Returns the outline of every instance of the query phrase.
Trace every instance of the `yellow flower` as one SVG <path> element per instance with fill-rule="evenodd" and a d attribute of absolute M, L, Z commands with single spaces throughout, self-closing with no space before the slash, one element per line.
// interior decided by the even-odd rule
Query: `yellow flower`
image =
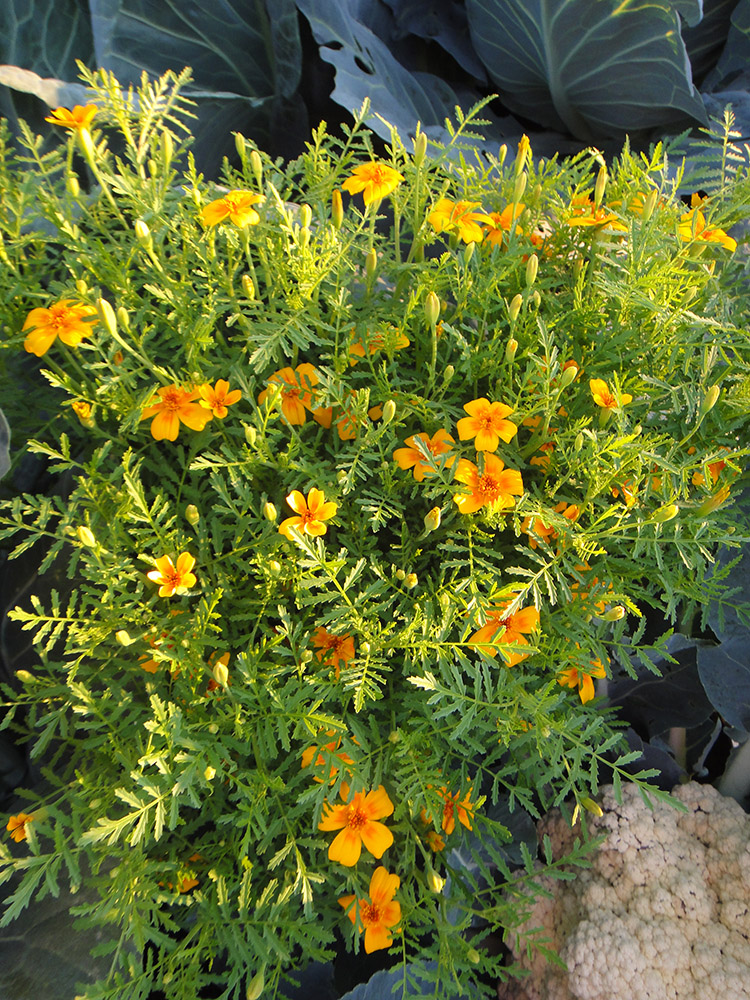
<path fill-rule="evenodd" d="M 321 536 L 327 532 L 327 526 L 323 522 L 335 516 L 337 509 L 337 504 L 325 500 L 324 492 L 312 487 L 307 496 L 307 500 L 299 490 L 293 490 L 286 498 L 286 502 L 295 512 L 296 516 L 285 519 L 279 526 L 279 532 L 291 540 L 291 529 L 295 528 L 304 535 Z"/>
<path fill-rule="evenodd" d="M 147 573 L 147 579 L 160 585 L 158 596 L 163 597 L 170 597 L 176 594 L 183 594 L 195 585 L 197 581 L 196 577 L 191 571 L 196 561 L 194 557 L 186 552 L 182 552 L 177 558 L 177 562 L 173 563 L 171 557 L 167 555 L 157 558 L 155 562 L 157 569 Z"/>
<path fill-rule="evenodd" d="M 737 250 L 737 242 L 720 228 L 708 228 L 704 215 L 697 206 L 690 211 L 681 215 L 678 230 L 681 240 L 685 242 L 698 241 L 718 243 L 731 251 Z"/>
<path fill-rule="evenodd" d="M 500 440 L 509 443 L 517 431 L 517 425 L 505 418 L 512 412 L 512 408 L 499 402 L 491 402 L 485 398 L 478 398 L 462 406 L 469 416 L 459 420 L 456 427 L 461 441 L 475 438 L 475 447 L 477 451 L 488 452 L 495 452 Z"/>
<path fill-rule="evenodd" d="M 437 460 L 439 456 L 449 454 L 455 441 L 447 431 L 441 428 L 436 431 L 431 437 L 426 432 L 421 432 L 406 439 L 405 443 L 408 447 L 396 449 L 393 454 L 393 458 L 401 469 L 413 468 L 414 479 L 420 483 L 427 476 L 436 474 L 425 456 L 415 445 L 418 439 L 427 451 Z M 456 455 L 449 455 L 445 462 L 446 467 L 451 467 L 456 461 Z"/>
<path fill-rule="evenodd" d="M 377 950 L 390 947 L 392 940 L 391 928 L 401 920 L 401 908 L 399 903 L 392 900 L 400 885 L 399 875 L 388 873 L 384 867 L 380 866 L 372 874 L 369 890 L 369 899 L 356 900 L 355 895 L 349 895 L 338 899 L 339 904 L 345 908 L 348 916 L 359 932 L 365 930 L 365 952 L 369 954 Z"/>
<path fill-rule="evenodd" d="M 477 202 L 461 201 L 455 202 L 442 197 L 428 216 L 428 220 L 437 233 L 445 231 L 454 232 L 466 243 L 483 241 L 484 233 L 480 223 L 495 225 L 492 217 L 481 211 L 477 212 L 472 211 L 481 204 Z"/>
<path fill-rule="evenodd" d="M 281 411 L 291 425 L 303 425 L 306 420 L 306 409 L 312 411 L 314 398 L 313 388 L 319 381 L 313 365 L 308 363 L 302 363 L 295 368 L 285 367 L 272 374 L 268 380 L 268 386 L 258 395 L 258 403 L 262 405 L 275 385 L 281 386 Z"/>
<path fill-rule="evenodd" d="M 85 106 L 75 105 L 72 110 L 62 107 L 58 107 L 44 120 L 53 124 L 73 130 L 79 130 L 88 129 L 94 117 L 97 113 L 98 109 L 96 105 L 87 105 Z"/>
<path fill-rule="evenodd" d="M 233 224 L 240 228 L 256 224 L 260 221 L 260 217 L 252 206 L 263 200 L 262 196 L 248 191 L 234 190 L 223 197 L 213 201 L 201 210 L 201 220 L 205 225 L 210 226 L 216 225 L 229 219 Z"/>
<path fill-rule="evenodd" d="M 597 208 L 592 200 L 587 195 L 578 195 L 572 199 L 571 214 L 566 221 L 568 226 L 579 227 L 606 227 L 611 230 L 627 232 L 627 227 L 616 216 L 602 207 Z"/>
<path fill-rule="evenodd" d="M 458 792 L 451 794 L 446 787 L 442 787 L 437 791 L 444 802 L 441 824 L 441 828 L 447 835 L 451 835 L 455 828 L 456 815 L 460 823 L 466 828 L 472 831 L 471 818 L 474 812 L 474 807 L 470 800 L 471 786 L 461 801 Z"/>
<path fill-rule="evenodd" d="M 499 646 L 508 666 L 512 667 L 526 658 L 530 654 L 517 650 L 506 650 L 505 646 L 529 646 L 527 634 L 535 631 L 539 628 L 540 618 L 538 610 L 533 607 L 522 608 L 511 614 L 506 613 L 509 601 L 497 605 L 488 613 L 486 623 L 470 636 L 468 641 L 471 646 L 479 648 L 489 656 L 495 657 Z"/>
<path fill-rule="evenodd" d="M 614 410 L 629 403 L 633 399 L 632 395 L 625 393 L 621 393 L 616 397 L 610 390 L 607 383 L 600 379 L 591 379 L 589 383 L 593 398 L 596 404 L 606 410 Z"/>
<path fill-rule="evenodd" d="M 483 471 L 479 471 L 478 466 L 465 459 L 460 459 L 455 474 L 455 479 L 469 487 L 470 493 L 456 493 L 453 498 L 461 513 L 472 513 L 484 506 L 498 505 L 500 509 L 513 506 L 513 496 L 522 496 L 524 489 L 521 474 L 518 470 L 505 469 L 503 461 L 491 453 L 484 453 Z"/>
<path fill-rule="evenodd" d="M 33 820 L 33 815 L 22 812 L 10 817 L 8 822 L 6 828 L 14 842 L 19 843 L 27 839 L 26 824 Z"/>
<path fill-rule="evenodd" d="M 326 803 L 318 829 L 325 832 L 340 830 L 329 847 L 328 858 L 349 867 L 354 866 L 359 859 L 363 845 L 378 860 L 393 843 L 393 835 L 384 824 L 377 821 L 393 814 L 394 807 L 383 786 L 366 793 L 362 791 L 355 793 L 349 802 L 349 787 L 345 784 L 341 786 L 340 794 L 344 804 L 332 806 Z"/>
<path fill-rule="evenodd" d="M 515 221 L 514 231 L 517 235 L 522 233 L 521 227 L 516 221 L 525 210 L 525 204 L 517 203 L 507 206 L 501 213 L 493 212 L 489 213 L 490 223 L 484 227 L 486 235 L 486 242 L 492 245 L 502 246 L 507 234 L 509 234 Z"/>
<path fill-rule="evenodd" d="M 343 182 L 342 188 L 352 195 L 362 192 L 365 206 L 369 206 L 373 202 L 378 202 L 383 198 L 392 193 L 395 189 L 404 179 L 403 175 L 388 165 L 372 161 L 355 168 L 350 178 Z"/>
<path fill-rule="evenodd" d="M 27 316 L 23 326 L 24 331 L 29 330 L 24 342 L 24 347 L 26 351 L 40 357 L 44 355 L 58 337 L 68 346 L 77 347 L 96 322 L 96 308 L 71 299 L 64 299 L 47 308 L 39 307 L 31 310 Z"/>
<path fill-rule="evenodd" d="M 564 671 L 558 676 L 558 683 L 562 686 L 566 686 L 572 689 L 578 688 L 581 701 L 584 704 L 593 699 L 595 692 L 592 677 L 601 678 L 606 677 L 606 669 L 600 660 L 596 659 L 590 661 L 588 670 L 579 669 L 574 667 Z"/>
<path fill-rule="evenodd" d="M 211 411 L 212 415 L 220 419 L 224 419 L 228 412 L 227 407 L 237 402 L 241 397 L 241 390 L 235 390 L 229 393 L 229 382 L 219 378 L 213 388 L 208 384 L 204 384 L 198 387 L 201 398 L 199 405 Z"/>
<path fill-rule="evenodd" d="M 212 412 L 194 401 L 201 395 L 198 389 L 180 387 L 174 384 L 159 389 L 149 404 L 143 409 L 140 420 L 153 417 L 150 430 L 154 439 L 174 441 L 178 435 L 181 422 L 192 430 L 201 431 L 213 416 Z"/>

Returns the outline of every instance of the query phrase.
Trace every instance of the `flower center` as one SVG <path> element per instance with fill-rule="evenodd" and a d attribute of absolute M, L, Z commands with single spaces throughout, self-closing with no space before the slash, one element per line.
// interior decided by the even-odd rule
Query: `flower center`
<path fill-rule="evenodd" d="M 175 411 L 180 408 L 182 401 L 182 394 L 179 390 L 173 389 L 169 389 L 162 394 L 163 407 L 171 411 Z"/>
<path fill-rule="evenodd" d="M 348 823 L 348 827 L 353 830 L 359 830 L 367 823 L 367 816 L 359 808 L 353 807 L 349 810 Z"/>
<path fill-rule="evenodd" d="M 496 480 L 492 475 L 485 473 L 479 477 L 476 489 L 477 494 L 486 500 L 492 500 L 497 499 L 500 495 L 500 491 L 499 486 Z"/>
<path fill-rule="evenodd" d="M 365 925 L 376 924 L 381 921 L 381 909 L 378 904 L 370 903 L 364 901 L 360 903 L 360 910 L 362 922 Z"/>

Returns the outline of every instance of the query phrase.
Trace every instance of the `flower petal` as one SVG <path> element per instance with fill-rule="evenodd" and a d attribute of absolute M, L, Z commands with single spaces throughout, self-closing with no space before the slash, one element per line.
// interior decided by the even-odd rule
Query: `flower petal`
<path fill-rule="evenodd" d="M 355 866 L 361 854 L 362 838 L 358 832 L 346 827 L 335 837 L 328 850 L 328 858 L 332 861 L 337 861 L 343 865 L 349 867 Z"/>

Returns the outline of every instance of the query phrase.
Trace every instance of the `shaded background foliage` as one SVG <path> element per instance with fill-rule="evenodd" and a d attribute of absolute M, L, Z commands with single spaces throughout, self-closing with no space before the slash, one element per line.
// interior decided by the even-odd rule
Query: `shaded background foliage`
<path fill-rule="evenodd" d="M 233 155 L 230 131 L 240 131 L 272 154 L 290 158 L 302 150 L 312 125 L 343 121 L 369 97 L 374 115 L 371 126 L 384 140 L 389 132 L 379 116 L 408 136 L 418 119 L 432 138 L 445 138 L 445 116 L 494 93 L 484 134 L 491 147 L 529 131 L 537 153 L 570 152 L 590 143 L 615 150 L 627 132 L 639 144 L 701 124 L 730 102 L 743 134 L 750 133 L 747 88 L 750 53 L 750 0 L 439 0 L 219 0 L 209 5 L 151 0 L 8 0 L 0 10 L 0 113 L 16 126 L 20 116 L 44 133 L 46 107 L 83 102 L 86 96 L 78 83 L 76 60 L 112 71 L 124 83 L 137 83 L 143 70 L 152 76 L 191 65 L 197 116 L 195 152 L 199 170 L 216 177 L 223 155 Z"/>

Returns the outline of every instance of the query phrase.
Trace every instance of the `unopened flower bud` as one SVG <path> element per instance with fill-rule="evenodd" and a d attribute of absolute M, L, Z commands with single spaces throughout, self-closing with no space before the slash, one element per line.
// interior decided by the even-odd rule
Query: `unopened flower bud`
<path fill-rule="evenodd" d="M 124 629 L 120 629 L 115 634 L 115 638 L 118 643 L 123 646 L 126 647 L 132 644 L 135 640 L 130 637 L 129 633 Z"/>
<path fill-rule="evenodd" d="M 474 242 L 470 242 L 465 246 L 463 254 L 464 260 L 465 265 L 468 265 L 473 256 L 476 244 Z"/>
<path fill-rule="evenodd" d="M 453 365 L 449 364 L 444 370 L 443 375 L 444 382 L 449 382 L 453 377 L 455 373 L 455 369 Z"/>
<path fill-rule="evenodd" d="M 396 414 L 396 404 L 394 400 L 390 399 L 386 401 L 383 407 L 383 413 L 382 415 L 383 425 L 390 423 L 394 418 Z"/>
<path fill-rule="evenodd" d="M 220 686 L 225 687 L 228 685 L 229 673 L 227 665 L 221 661 L 217 661 L 212 668 L 212 674 L 213 678 Z"/>
<path fill-rule="evenodd" d="M 526 187 L 527 179 L 527 173 L 522 173 L 517 176 L 514 186 L 513 195 L 513 202 L 516 203 L 520 202 L 523 196 Z"/>
<path fill-rule="evenodd" d="M 129 330 L 130 326 L 129 314 L 124 306 L 120 306 L 116 311 L 116 316 L 118 324 L 125 330 Z"/>
<path fill-rule="evenodd" d="M 277 578 L 280 576 L 282 568 L 280 563 L 276 560 L 271 560 L 268 564 L 269 571 L 273 577 Z"/>
<path fill-rule="evenodd" d="M 599 170 L 595 187 L 594 198 L 594 203 L 596 208 L 600 207 L 602 203 L 608 178 L 606 166 L 602 165 Z"/>
<path fill-rule="evenodd" d="M 561 389 L 568 387 L 576 378 L 578 374 L 578 369 L 576 365 L 571 365 L 566 368 L 563 371 L 560 378 L 560 385 Z"/>
<path fill-rule="evenodd" d="M 513 297 L 509 306 L 509 315 L 511 322 L 515 322 L 520 312 L 523 302 L 523 296 L 519 293 Z"/>
<path fill-rule="evenodd" d="M 16 677 L 23 683 L 33 683 L 35 680 L 34 675 L 25 669 L 20 669 L 15 671 Z"/>
<path fill-rule="evenodd" d="M 574 443 L 574 449 L 576 452 L 580 452 L 583 446 L 584 440 L 583 432 L 579 432 L 576 436 Z"/>
<path fill-rule="evenodd" d="M 249 982 L 246 991 L 246 1000 L 259 1000 L 265 987 L 264 970 L 262 967 L 261 969 Z"/>
<path fill-rule="evenodd" d="M 514 359 L 519 345 L 517 340 L 511 337 L 506 344 L 505 357 L 506 362 L 511 363 Z"/>
<path fill-rule="evenodd" d="M 332 222 L 335 228 L 339 230 L 343 222 L 344 212 L 342 197 L 340 190 L 334 189 L 331 196 L 332 210 Z"/>
<path fill-rule="evenodd" d="M 506 158 L 508 149 L 506 143 L 499 146 L 497 159 L 499 168 L 503 166 Z"/>
<path fill-rule="evenodd" d="M 309 228 L 305 226 L 300 229 L 298 237 L 298 243 L 301 249 L 306 249 L 310 242 L 311 232 Z"/>
<path fill-rule="evenodd" d="M 252 170 L 258 186 L 260 188 L 262 184 L 263 172 L 263 166 L 261 157 L 257 150 L 252 150 L 249 157 Z"/>
<path fill-rule="evenodd" d="M 100 297 L 96 301 L 96 306 L 99 317 L 105 328 L 112 337 L 116 337 L 117 331 L 117 322 L 114 310 L 110 304 L 104 298 Z"/>
<path fill-rule="evenodd" d="M 409 590 L 413 589 L 417 586 L 418 582 L 418 575 L 412 572 L 407 574 L 404 579 L 404 586 Z"/>
<path fill-rule="evenodd" d="M 371 643 L 365 641 L 360 644 L 360 649 L 361 653 L 365 656 L 369 655 L 371 651 Z"/>
<path fill-rule="evenodd" d="M 257 439 L 257 431 L 254 426 L 243 423 L 244 434 L 246 442 L 250 447 L 254 447 Z"/>
<path fill-rule="evenodd" d="M 692 302 L 697 295 L 699 291 L 698 286 L 690 286 L 686 291 L 682 301 L 682 305 L 686 306 Z"/>
<path fill-rule="evenodd" d="M 163 130 L 160 136 L 160 149 L 162 161 L 165 170 L 169 168 L 174 154 L 174 148 L 172 134 L 167 130 Z"/>
<path fill-rule="evenodd" d="M 236 151 L 239 158 L 244 164 L 245 156 L 245 147 L 246 141 L 244 136 L 239 133 L 234 133 L 234 139 Z"/>
<path fill-rule="evenodd" d="M 313 215 L 312 210 L 309 204 L 304 204 L 300 206 L 300 223 L 303 228 L 309 228 L 311 224 Z"/>
<path fill-rule="evenodd" d="M 526 265 L 526 283 L 527 287 L 533 285 L 536 279 L 538 271 L 539 261 L 537 255 L 534 253 L 529 256 Z"/>
<path fill-rule="evenodd" d="M 77 279 L 75 283 L 76 290 L 80 296 L 85 296 L 88 291 L 88 287 L 87 282 L 83 279 Z"/>
<path fill-rule="evenodd" d="M 395 575 L 398 580 L 402 581 L 404 580 L 406 575 L 404 570 L 400 568 L 396 570 Z"/>
<path fill-rule="evenodd" d="M 425 297 L 424 304 L 424 314 L 428 324 L 432 327 L 436 325 L 440 315 L 440 299 L 434 291 L 429 291 Z"/>
<path fill-rule="evenodd" d="M 436 894 L 442 892 L 446 882 L 445 878 L 442 877 L 429 865 L 426 872 L 427 882 L 430 891 Z"/>
<path fill-rule="evenodd" d="M 185 514 L 186 519 L 191 526 L 196 526 L 200 520 L 200 513 L 196 505 L 190 504 L 186 507 Z"/>
<path fill-rule="evenodd" d="M 149 227 L 144 220 L 139 219 L 134 223 L 134 228 L 136 237 L 141 244 L 151 247 L 152 242 L 151 234 Z"/>
<path fill-rule="evenodd" d="M 603 620 L 610 622 L 618 621 L 625 617 L 626 609 L 621 605 L 616 605 L 601 616 Z"/>
<path fill-rule="evenodd" d="M 148 171 L 154 180 L 158 175 L 158 166 L 156 162 L 151 157 L 147 162 Z"/>
<path fill-rule="evenodd" d="M 473 964 L 478 964 L 481 960 L 481 956 L 479 952 L 474 948 L 470 948 L 467 953 L 467 957 L 469 961 Z"/>
<path fill-rule="evenodd" d="M 347 478 L 347 473 L 344 469 L 340 469 L 337 473 L 337 481 L 339 485 L 343 485 Z"/>
<path fill-rule="evenodd" d="M 255 286 L 251 275 L 246 273 L 242 275 L 241 282 L 241 286 L 244 294 L 251 301 L 255 299 Z"/>
<path fill-rule="evenodd" d="M 675 518 L 679 513 L 679 507 L 673 503 L 661 507 L 652 513 L 651 518 L 652 521 L 658 523 L 664 523 Z"/>
<path fill-rule="evenodd" d="M 401 738 L 400 730 L 392 730 L 389 734 L 388 738 L 390 743 L 395 744 L 399 742 Z"/>
<path fill-rule="evenodd" d="M 215 777 L 216 773 L 216 769 L 211 766 L 207 766 L 204 771 L 204 777 L 207 781 L 211 781 Z"/>
<path fill-rule="evenodd" d="M 66 183 L 67 189 L 74 198 L 77 198 L 80 192 L 80 185 L 77 176 L 74 174 L 70 174 L 67 179 Z"/>
<path fill-rule="evenodd" d="M 96 545 L 96 540 L 91 530 L 86 526 L 79 526 L 77 533 L 78 538 L 83 545 L 90 548 L 94 548 Z"/>
<path fill-rule="evenodd" d="M 714 511 L 724 504 L 728 497 L 730 492 L 729 486 L 725 485 L 718 490 L 715 494 L 705 499 L 696 509 L 696 514 L 703 516 Z"/>
<path fill-rule="evenodd" d="M 425 158 L 427 146 L 427 138 L 425 132 L 420 132 L 415 138 L 414 142 L 413 157 L 413 162 L 416 167 L 420 167 Z"/>
<path fill-rule="evenodd" d="M 377 254 L 373 247 L 367 254 L 365 260 L 365 270 L 368 280 L 372 280 L 375 274 L 377 267 Z"/>
<path fill-rule="evenodd" d="M 441 508 L 437 506 L 431 509 L 424 517 L 424 523 L 425 531 L 431 532 L 439 528 L 441 521 Z"/>
<path fill-rule="evenodd" d="M 541 296 L 538 290 L 539 289 L 535 289 L 532 294 L 530 298 L 530 302 L 533 308 L 538 309 L 540 305 L 541 301 Z"/>
<path fill-rule="evenodd" d="M 520 176 L 522 172 L 525 168 L 527 163 L 530 150 L 530 143 L 527 135 L 523 134 L 518 145 L 514 168 L 516 176 Z"/>
<path fill-rule="evenodd" d="M 270 502 L 267 502 L 264 504 L 263 511 L 264 516 L 269 522 L 274 523 L 277 519 L 277 510 L 274 504 Z"/>
<path fill-rule="evenodd" d="M 644 202 L 643 208 L 641 216 L 644 221 L 648 221 L 651 217 L 655 208 L 658 196 L 658 192 L 656 189 L 652 189 L 649 193 Z"/>
<path fill-rule="evenodd" d="M 588 797 L 583 797 L 580 801 L 582 806 L 590 813 L 598 817 L 603 816 L 603 810 L 595 801 Z"/>
<path fill-rule="evenodd" d="M 715 405 L 718 400 L 720 393 L 720 389 L 718 385 L 713 385 L 708 391 L 701 404 L 699 412 L 699 417 L 701 417 L 708 413 Z"/>
<path fill-rule="evenodd" d="M 307 649 L 301 653 L 300 659 L 303 664 L 308 663 L 313 659 L 313 654 L 311 650 Z"/>

